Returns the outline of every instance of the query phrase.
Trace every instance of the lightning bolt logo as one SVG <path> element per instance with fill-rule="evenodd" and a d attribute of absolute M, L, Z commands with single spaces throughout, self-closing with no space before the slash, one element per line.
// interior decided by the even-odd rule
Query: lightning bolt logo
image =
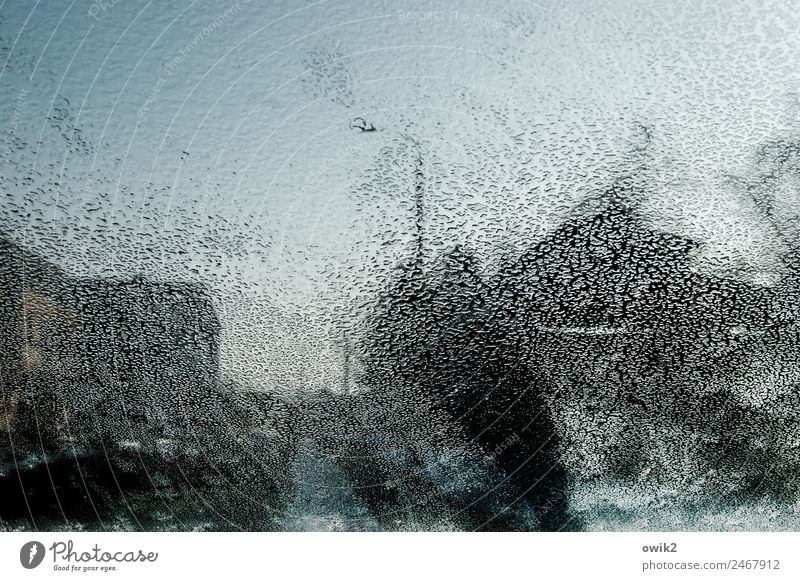
<path fill-rule="evenodd" d="M 27 569 L 33 569 L 39 566 L 42 562 L 45 556 L 46 551 L 44 545 L 37 541 L 30 541 L 23 545 L 20 551 L 20 562 L 23 567 Z"/>

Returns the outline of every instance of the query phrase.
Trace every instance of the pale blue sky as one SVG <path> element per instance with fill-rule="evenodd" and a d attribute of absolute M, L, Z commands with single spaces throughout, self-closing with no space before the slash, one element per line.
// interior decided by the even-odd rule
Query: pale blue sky
<path fill-rule="evenodd" d="M 143 270 L 154 276 L 203 280 L 213 287 L 225 318 L 230 370 L 271 382 L 285 381 L 305 356 L 319 378 L 338 360 L 321 323 L 348 309 L 351 282 L 364 289 L 401 256 L 411 229 L 407 193 L 410 181 L 409 136 L 421 143 L 430 194 L 430 235 L 440 247 L 461 241 L 490 257 L 498 247 L 523 243 L 555 224 L 578 200 L 640 163 L 647 192 L 646 211 L 665 228 L 681 230 L 706 242 L 705 257 L 749 264 L 769 278 L 769 235 L 725 176 L 750 173 L 757 145 L 797 130 L 800 47 L 800 16 L 790 2 L 477 2 L 366 2 L 362 1 L 264 2 L 27 1 L 7 1 L 0 5 L 3 204 L 0 208 L 0 228 L 76 273 L 128 274 Z M 653 141 L 644 159 L 631 160 L 641 122 L 653 128 Z M 351 119 L 361 115 L 379 130 L 368 134 L 349 127 Z M 298 318 L 265 316 L 266 305 L 277 305 Z M 279 361 L 280 371 L 265 370 L 263 360 Z M 240 357 L 256 349 L 265 357 Z"/>

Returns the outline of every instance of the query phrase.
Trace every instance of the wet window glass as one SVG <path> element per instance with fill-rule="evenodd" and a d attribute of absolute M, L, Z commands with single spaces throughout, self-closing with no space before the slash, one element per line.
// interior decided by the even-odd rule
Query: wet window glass
<path fill-rule="evenodd" d="M 432 531 L 789 530 L 797 528 L 800 227 L 799 12 L 788 2 L 509 2 L 247 2 L 5 2 L 0 13 L 0 530 L 113 531 Z"/>

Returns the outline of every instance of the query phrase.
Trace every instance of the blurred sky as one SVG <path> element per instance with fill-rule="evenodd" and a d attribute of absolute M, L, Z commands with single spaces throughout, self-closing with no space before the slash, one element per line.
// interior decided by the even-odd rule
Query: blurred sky
<path fill-rule="evenodd" d="M 412 228 L 410 201 L 415 151 L 424 162 L 431 245 L 441 248 L 461 242 L 489 259 L 504 247 L 521 247 L 552 227 L 580 201 L 627 172 L 638 171 L 646 194 L 642 211 L 660 226 L 704 241 L 703 259 L 710 269 L 741 265 L 768 281 L 774 259 L 771 237 L 735 181 L 753 174 L 756 148 L 772 139 L 794 136 L 798 123 L 800 15 L 791 2 L 670 2 L 574 1 L 449 2 L 334 0 L 316 2 L 80 0 L 5 1 L 0 6 L 1 231 L 75 273 L 124 276 L 143 271 L 154 277 L 199 280 L 212 287 L 226 326 L 225 366 L 229 372 L 270 384 L 329 382 L 341 355 L 328 336 L 330 322 L 349 313 L 359 288 L 367 288 L 404 254 Z M 367 133 L 350 126 L 356 116 L 377 129 Z"/>

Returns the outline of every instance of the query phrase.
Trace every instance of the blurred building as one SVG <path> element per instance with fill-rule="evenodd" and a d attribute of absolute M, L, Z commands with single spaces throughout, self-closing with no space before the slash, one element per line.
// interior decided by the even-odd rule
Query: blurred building
<path fill-rule="evenodd" d="M 3 403 L 0 429 L 11 432 L 22 447 L 63 439 L 79 440 L 143 438 L 176 429 L 203 401 L 196 394 L 213 390 L 218 382 L 220 324 L 208 293 L 202 286 L 189 283 L 158 282 L 139 277 L 126 280 L 77 278 L 68 275 L 42 258 L 6 240 L 0 240 L 0 367 Z"/>

